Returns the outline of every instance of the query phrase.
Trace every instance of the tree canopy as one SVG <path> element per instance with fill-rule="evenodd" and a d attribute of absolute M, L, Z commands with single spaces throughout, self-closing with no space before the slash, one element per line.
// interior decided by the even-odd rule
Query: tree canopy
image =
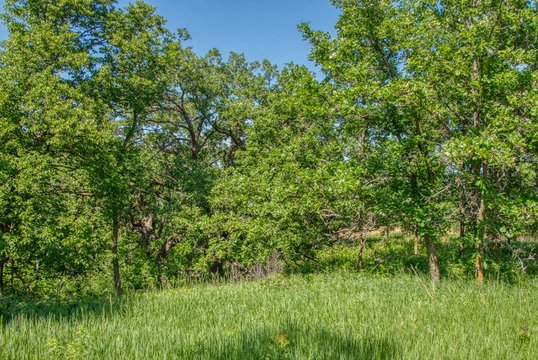
<path fill-rule="evenodd" d="M 237 52 L 224 57 L 216 48 L 201 56 L 188 46 L 187 30 L 170 31 L 152 6 L 140 1 L 120 9 L 113 0 L 6 0 L 1 19 L 10 32 L 0 51 L 0 289 L 23 292 L 45 292 L 70 279 L 85 291 L 95 291 L 80 284 L 86 279 L 114 284 L 115 290 L 159 286 L 207 274 L 250 273 L 279 263 L 287 271 L 296 271 L 303 263 L 316 262 L 319 250 L 352 241 L 357 245 L 357 268 L 363 268 L 363 250 L 372 231 L 398 229 L 414 237 L 414 258 L 424 249 L 433 282 L 443 276 L 438 246 L 449 241 L 458 242 L 459 257 L 473 260 L 479 282 L 487 276 L 487 263 L 498 247 L 514 253 L 513 242 L 525 236 L 535 236 L 538 224 L 538 11 L 535 2 L 516 0 L 406 0 L 402 1 L 332 0 L 340 12 L 335 37 L 300 23 L 299 30 L 312 47 L 310 58 L 321 68 L 321 76 L 293 63 L 279 70 L 268 61 L 250 62 Z"/>

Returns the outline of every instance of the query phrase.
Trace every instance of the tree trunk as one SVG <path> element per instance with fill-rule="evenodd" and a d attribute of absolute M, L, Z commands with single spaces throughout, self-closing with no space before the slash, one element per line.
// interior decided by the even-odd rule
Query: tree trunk
<path fill-rule="evenodd" d="M 122 290 L 121 287 L 120 268 L 118 252 L 118 248 L 119 234 L 120 232 L 118 215 L 116 212 L 113 217 L 112 245 L 113 263 L 113 268 L 114 284 L 115 290 L 117 295 L 120 295 Z"/>
<path fill-rule="evenodd" d="M 482 284 L 484 281 L 484 274 L 483 270 L 482 261 L 480 255 L 477 255 L 476 258 L 476 278 L 478 283 Z"/>
<path fill-rule="evenodd" d="M 1 254 L 0 263 L 0 289 L 1 291 L 4 287 L 4 272 L 5 266 L 9 261 L 10 260 L 6 253 Z M 0 223 L 0 231 L 6 233 L 11 233 L 12 229 L 13 229 L 13 225 L 3 224 L 5 223 Z M 16 191 L 15 190 L 12 186 L 11 192 L 12 192 Z"/>
<path fill-rule="evenodd" d="M 414 256 L 418 256 L 419 254 L 420 240 L 420 236 L 419 238 L 418 233 L 416 229 L 414 232 Z"/>
<path fill-rule="evenodd" d="M 161 289 L 164 289 L 168 287 L 168 280 L 166 276 L 164 274 L 161 264 L 159 264 L 158 269 L 158 279 L 159 285 Z"/>
<path fill-rule="evenodd" d="M 485 229 L 485 225 L 484 223 L 486 212 L 486 205 L 483 192 L 481 189 L 477 189 L 476 192 L 478 196 L 478 210 L 475 225 L 475 245 L 478 251 L 478 254 L 476 260 L 476 277 L 478 282 L 481 283 L 484 281 L 484 275 L 481 257 L 481 253 L 483 245 Z M 477 103 L 476 99 L 479 95 L 477 89 L 473 86 L 472 93 L 475 98 L 475 102 L 473 116 L 473 127 L 479 132 L 481 123 L 480 118 L 479 104 Z M 487 176 L 487 166 L 486 161 L 482 160 L 474 166 L 474 171 L 475 181 L 480 178 L 485 179 Z M 472 80 L 478 80 L 480 77 L 480 65 L 479 60 L 476 56 L 473 60 L 473 68 L 471 76 Z M 478 0 L 472 5 L 476 8 L 479 2 Z"/>
<path fill-rule="evenodd" d="M 436 255 L 436 249 L 435 244 L 432 238 L 430 237 L 426 237 L 425 240 L 426 240 L 427 252 L 431 277 L 433 282 L 436 283 L 440 281 L 440 273 L 437 256 Z"/>
<path fill-rule="evenodd" d="M 148 245 L 150 244 L 152 235 L 153 235 L 155 218 L 154 214 L 151 213 L 146 216 L 141 218 L 139 222 L 140 226 L 140 238 L 139 243 L 142 248 L 147 249 Z"/>
<path fill-rule="evenodd" d="M 357 267 L 358 269 L 362 269 L 363 265 L 363 254 L 366 242 L 366 237 L 361 233 L 358 240 L 358 244 L 357 263 Z"/>
<path fill-rule="evenodd" d="M 0 261 L 0 292 L 4 287 L 4 266 L 7 261 L 7 259 L 3 259 L 1 260 Z"/>
<path fill-rule="evenodd" d="M 476 219 L 476 246 L 478 253 L 476 263 L 476 276 L 479 283 L 482 283 L 484 280 L 484 274 L 481 257 L 484 242 L 485 230 L 486 204 L 484 196 L 480 191 L 479 207 Z M 485 177 L 487 176 L 487 165 L 485 161 L 483 161 L 481 166 L 482 170 L 482 176 Z"/>
<path fill-rule="evenodd" d="M 486 206 L 485 199 L 484 201 L 482 194 L 481 196 L 477 218 L 477 238 L 478 240 L 480 245 L 481 245 L 484 239 L 485 231 L 485 224 L 484 222 L 486 214 Z"/>
<path fill-rule="evenodd" d="M 481 199 L 480 202 L 479 211 L 477 217 L 477 241 L 476 245 L 478 253 L 476 260 L 476 278 L 479 283 L 483 283 L 484 279 L 484 274 L 481 257 L 482 250 L 483 246 L 484 236 L 484 221 L 485 217 L 486 207 L 484 199 Z"/>
<path fill-rule="evenodd" d="M 161 248 L 161 249 L 157 255 L 158 275 L 158 281 L 161 288 L 167 287 L 168 281 L 164 273 L 164 268 L 165 262 L 169 253 L 174 246 L 181 242 L 182 239 L 179 237 L 172 237 L 165 241 Z"/>
<path fill-rule="evenodd" d="M 462 257 L 465 249 L 466 223 L 466 204 L 467 202 L 465 188 L 462 181 L 459 176 L 456 180 L 456 184 L 461 187 L 459 205 L 459 243 L 459 256 Z M 465 171 L 465 162 L 460 170 Z"/>

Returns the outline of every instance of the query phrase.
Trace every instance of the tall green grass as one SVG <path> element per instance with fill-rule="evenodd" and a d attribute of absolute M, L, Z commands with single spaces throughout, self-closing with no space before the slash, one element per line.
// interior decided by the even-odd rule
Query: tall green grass
<path fill-rule="evenodd" d="M 481 286 L 471 282 L 444 281 L 434 291 L 425 279 L 411 276 L 379 277 L 346 273 L 274 278 L 264 281 L 217 285 L 201 285 L 182 289 L 128 296 L 122 299 L 80 304 L 69 311 L 59 308 L 36 310 L 33 314 L 23 313 L 4 319 L 0 329 L 0 359 L 350 359 L 538 359 L 538 282 L 532 281 L 512 285 L 491 283 Z"/>

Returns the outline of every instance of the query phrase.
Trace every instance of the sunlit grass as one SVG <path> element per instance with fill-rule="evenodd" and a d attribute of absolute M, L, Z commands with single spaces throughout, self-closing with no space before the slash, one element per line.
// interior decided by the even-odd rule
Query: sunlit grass
<path fill-rule="evenodd" d="M 257 282 L 220 285 L 202 285 L 189 288 L 128 296 L 119 302 L 107 301 L 82 304 L 71 314 L 58 317 L 44 311 L 32 316 L 27 314 L 5 319 L 0 331 L 0 359 L 218 359 L 362 359 L 538 359 L 538 284 L 534 281 L 513 285 L 490 283 L 480 287 L 472 282 L 446 281 L 433 290 L 427 280 L 410 276 L 376 277 L 344 273 L 273 279 Z"/>

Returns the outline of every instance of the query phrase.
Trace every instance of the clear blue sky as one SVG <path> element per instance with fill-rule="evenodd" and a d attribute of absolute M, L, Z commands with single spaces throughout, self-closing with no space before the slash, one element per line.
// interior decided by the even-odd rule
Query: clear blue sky
<path fill-rule="evenodd" d="M 182 27 L 187 28 L 193 38 L 189 43 L 200 55 L 212 48 L 218 48 L 225 56 L 231 51 L 244 53 L 249 60 L 260 60 L 265 58 L 280 66 L 291 61 L 298 64 L 305 64 L 312 68 L 307 59 L 310 49 L 309 44 L 301 39 L 301 35 L 297 30 L 297 25 L 303 21 L 310 21 L 313 28 L 332 32 L 339 13 L 328 0 L 146 0 L 146 2 L 156 7 L 158 13 L 165 17 L 171 30 Z M 0 39 L 4 39 L 7 35 L 6 29 L 0 25 Z M 118 5 L 123 6 L 129 3 L 129 0 L 120 0 Z M 0 0 L 0 5 L 4 6 L 4 0 Z"/>

